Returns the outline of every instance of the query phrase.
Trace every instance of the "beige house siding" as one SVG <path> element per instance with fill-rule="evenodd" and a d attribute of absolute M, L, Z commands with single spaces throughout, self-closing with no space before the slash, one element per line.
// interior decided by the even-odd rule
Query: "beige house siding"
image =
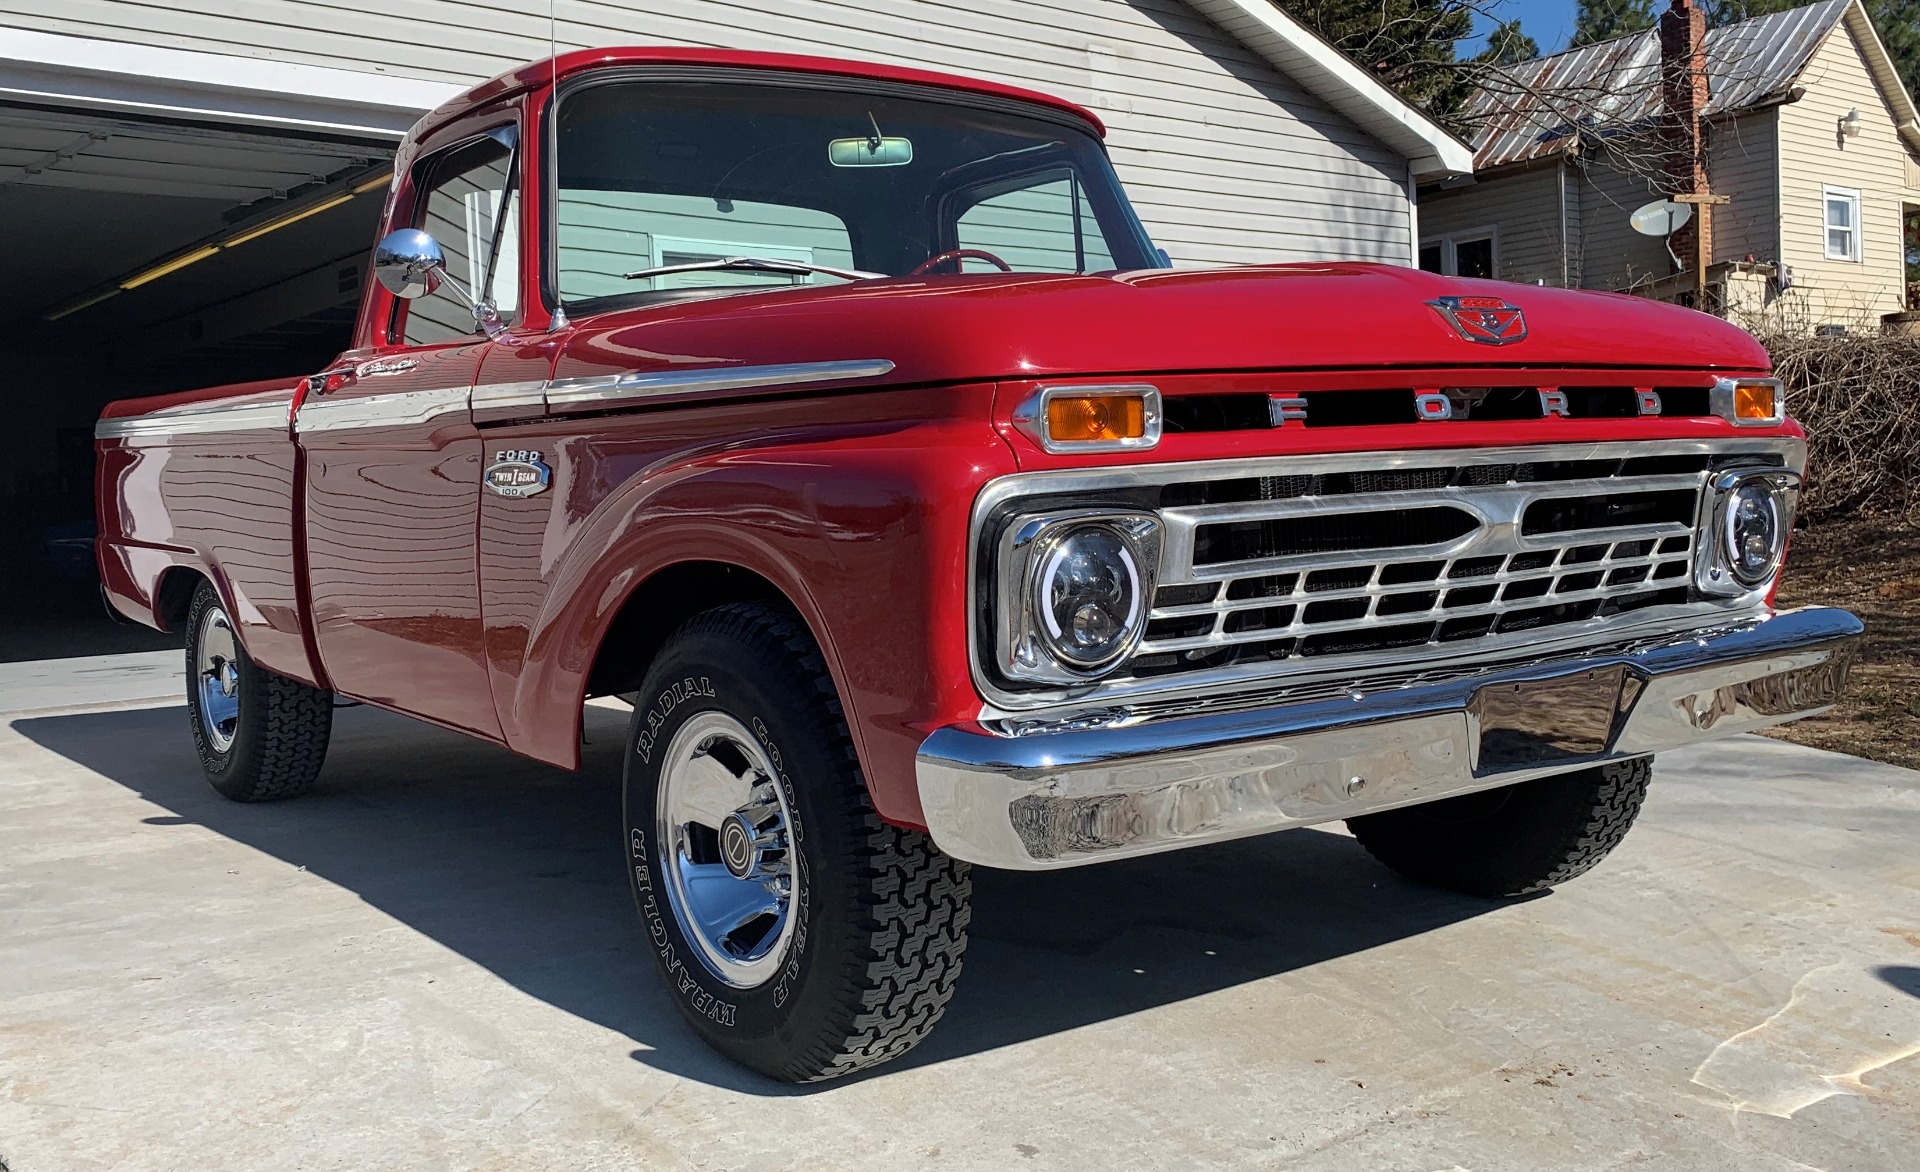
<path fill-rule="evenodd" d="M 1708 173 L 1711 191 L 1728 196 L 1730 203 L 1716 207 L 1712 213 L 1713 261 L 1740 261 L 1750 256 L 1761 262 L 1774 261 L 1779 250 L 1777 185 L 1778 181 L 1777 108 L 1767 108 L 1713 124 L 1709 130 Z"/>
<path fill-rule="evenodd" d="M 1623 290 L 1670 275 L 1675 270 L 1663 240 L 1634 232 L 1630 222 L 1632 212 L 1664 193 L 1640 175 L 1615 168 L 1604 156 L 1595 156 L 1569 170 L 1570 199 L 1577 196 L 1581 223 L 1579 233 L 1570 234 L 1572 253 L 1570 262 L 1576 286 L 1592 289 Z"/>
<path fill-rule="evenodd" d="M 557 0 L 560 48 L 639 43 L 814 53 L 955 71 L 1045 90 L 1090 106 L 1108 122 L 1115 163 L 1156 243 L 1181 263 L 1354 259 L 1407 263 L 1411 255 L 1407 162 L 1178 0 L 703 0 Z M 545 7 L 506 0 L 396 0 L 382 5 L 336 0 L 0 0 L 0 26 L 455 82 L 474 82 L 548 52 Z"/>
<path fill-rule="evenodd" d="M 1423 199 L 1420 206 L 1420 229 L 1423 242 L 1497 226 L 1496 276 L 1502 280 L 1558 286 L 1563 284 L 1561 226 L 1561 173 L 1558 161 L 1547 166 L 1495 176 L 1456 190 L 1442 190 Z"/>
<path fill-rule="evenodd" d="M 1900 211 L 1903 199 L 1912 199 L 1906 188 L 1906 148 L 1900 140 L 1889 107 L 1868 72 L 1850 26 L 1837 26 L 1799 79 L 1805 97 L 1779 108 L 1780 170 L 1780 226 L 1785 261 L 1793 270 L 1794 287 L 1774 308 L 1779 314 L 1805 316 L 1807 325 L 1844 324 L 1854 328 L 1877 328 L 1879 315 L 1904 308 Z M 1861 261 L 1855 262 L 1825 257 L 1823 188 L 1831 185 L 1861 192 Z M 1839 120 L 1857 107 L 1863 127 L 1857 137 L 1841 138 Z"/>

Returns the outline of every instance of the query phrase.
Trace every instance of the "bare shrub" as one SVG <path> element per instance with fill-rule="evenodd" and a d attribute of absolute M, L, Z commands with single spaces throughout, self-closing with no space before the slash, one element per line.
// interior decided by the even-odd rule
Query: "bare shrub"
<path fill-rule="evenodd" d="M 1920 337 L 1901 335 L 1851 335 L 1832 337 L 1778 334 L 1762 338 L 1773 358 L 1776 375 L 1786 383 L 1789 412 L 1805 426 L 1809 440 L 1808 488 L 1802 500 L 1801 516 L 1812 522 L 1849 514 L 1889 513 L 1920 519 Z"/>

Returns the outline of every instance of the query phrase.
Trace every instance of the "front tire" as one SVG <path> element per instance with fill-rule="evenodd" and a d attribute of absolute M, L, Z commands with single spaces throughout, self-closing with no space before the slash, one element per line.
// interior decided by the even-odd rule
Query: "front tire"
<path fill-rule="evenodd" d="M 196 748 L 209 783 L 223 796 L 242 803 L 278 800 L 304 794 L 318 779 L 330 738 L 333 694 L 265 670 L 254 663 L 240 643 L 224 604 L 210 583 L 201 582 L 189 610 L 186 655 L 188 711 Z"/>
<path fill-rule="evenodd" d="M 763 605 L 733 604 L 700 614 L 682 626 L 654 660 L 634 711 L 624 772 L 626 838 L 634 894 L 650 947 L 672 1000 L 697 1034 L 723 1055 L 779 1080 L 805 1082 L 834 1078 L 898 1057 L 927 1036 L 944 1011 L 960 973 L 969 917 L 970 881 L 967 864 L 940 853 L 927 835 L 886 825 L 874 813 L 833 685 L 816 645 L 792 617 Z"/>
<path fill-rule="evenodd" d="M 1356 839 L 1379 861 L 1414 881 L 1486 898 L 1510 898 L 1529 894 L 1577 877 L 1596 865 L 1624 838 L 1642 804 L 1650 776 L 1651 758 L 1637 758 L 1429 803 L 1347 819 L 1347 824 Z"/>

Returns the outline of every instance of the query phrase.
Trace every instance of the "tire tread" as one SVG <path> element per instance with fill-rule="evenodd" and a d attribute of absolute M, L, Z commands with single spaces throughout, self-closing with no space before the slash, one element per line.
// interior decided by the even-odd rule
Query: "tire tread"
<path fill-rule="evenodd" d="M 1449 805 L 1483 798 L 1479 794 L 1348 819 L 1348 827 L 1362 846 L 1381 863 L 1416 881 L 1484 897 L 1509 898 L 1531 894 L 1570 880 L 1592 869 L 1624 839 L 1644 801 L 1651 773 L 1651 758 L 1642 757 L 1521 783 L 1510 788 L 1506 801 L 1479 821 L 1446 822 Z"/>
<path fill-rule="evenodd" d="M 239 649 L 241 680 L 241 725 L 227 754 L 214 749 L 203 733 L 194 692 L 195 646 L 204 610 L 221 603 L 211 584 L 203 581 L 196 593 L 188 615 L 186 659 L 189 721 L 202 765 L 215 789 L 231 800 L 250 803 L 290 799 L 309 791 L 318 780 L 330 741 L 334 694 L 274 673 L 254 663 L 243 648 Z"/>

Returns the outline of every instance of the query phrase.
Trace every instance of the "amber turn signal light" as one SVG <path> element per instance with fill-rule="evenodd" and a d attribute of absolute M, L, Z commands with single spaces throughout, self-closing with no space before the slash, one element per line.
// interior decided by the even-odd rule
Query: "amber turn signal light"
<path fill-rule="evenodd" d="M 1013 423 L 1048 452 L 1065 453 L 1150 448 L 1158 443 L 1162 430 L 1161 401 L 1158 389 L 1148 384 L 1041 387 L 1013 413 Z"/>
<path fill-rule="evenodd" d="M 1050 400 L 1047 412 L 1047 430 L 1053 441 L 1077 443 L 1139 439 L 1145 436 L 1146 413 L 1144 395 L 1090 394 L 1086 395 L 1063 395 Z"/>
<path fill-rule="evenodd" d="M 1745 378 L 1741 379 L 1723 379 L 1714 387 L 1711 395 L 1714 412 L 1738 426 L 1773 426 L 1784 422 L 1784 388 L 1780 380 L 1769 378 Z"/>
<path fill-rule="evenodd" d="M 1771 421 L 1775 414 L 1776 391 L 1774 387 L 1765 384 L 1741 383 L 1736 386 L 1734 404 L 1736 418 L 1742 420 Z"/>

